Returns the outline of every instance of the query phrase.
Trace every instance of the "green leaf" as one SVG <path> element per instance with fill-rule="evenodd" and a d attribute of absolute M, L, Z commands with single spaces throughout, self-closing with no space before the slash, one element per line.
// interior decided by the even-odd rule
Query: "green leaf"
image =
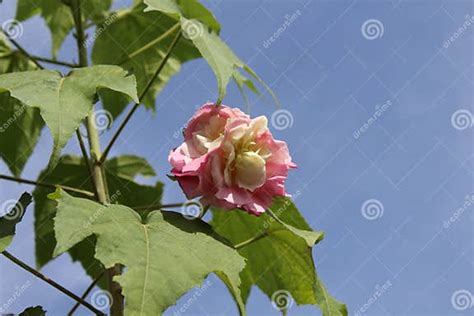
<path fill-rule="evenodd" d="M 216 232 L 230 241 L 239 248 L 239 253 L 247 259 L 247 266 L 241 274 L 242 282 L 241 289 L 244 301 L 247 300 L 252 286 L 256 285 L 270 298 L 281 290 L 290 293 L 296 304 L 317 304 L 323 312 L 324 316 L 338 316 L 347 315 L 346 307 L 329 295 L 316 274 L 312 254 L 312 246 L 321 240 L 324 235 L 320 232 L 314 232 L 297 210 L 290 198 L 276 198 L 271 208 L 273 218 L 266 213 L 258 217 L 250 215 L 242 211 L 233 211 L 213 210 L 213 217 L 211 224 Z"/>
<path fill-rule="evenodd" d="M 16 19 L 20 21 L 26 20 L 38 14 L 41 14 L 51 32 L 52 38 L 52 54 L 55 57 L 63 42 L 74 26 L 74 21 L 71 10 L 68 6 L 64 4 L 63 0 L 19 0 L 17 8 Z M 111 4 L 112 0 L 81 0 L 81 11 L 86 20 L 96 20 L 104 12 L 108 10 Z"/>
<path fill-rule="evenodd" d="M 144 0 L 144 3 L 149 7 L 145 10 L 155 10 L 163 12 L 169 14 L 173 15 L 177 18 L 184 17 L 188 19 L 195 19 L 199 21 L 203 24 L 208 26 L 214 31 L 219 34 L 220 30 L 220 25 L 219 23 L 211 12 L 197 0 Z"/>
<path fill-rule="evenodd" d="M 68 76 L 64 77 L 56 71 L 42 70 L 12 73 L 0 75 L 0 91 L 4 90 L 9 91 L 11 96 L 29 107 L 39 108 L 42 117 L 49 128 L 54 139 L 54 144 L 50 162 L 50 166 L 54 166 L 58 161 L 61 151 L 82 121 L 90 112 L 96 97 L 97 89 L 105 88 L 124 93 L 138 102 L 138 98 L 136 94 L 136 84 L 134 76 L 128 76 L 124 70 L 116 66 L 93 66 L 95 67 L 82 68 L 72 71 Z"/>
<path fill-rule="evenodd" d="M 218 104 L 222 101 L 226 93 L 227 86 L 231 79 L 236 80 L 239 87 L 244 87 L 241 83 L 245 80 L 239 69 L 243 70 L 265 86 L 274 98 L 274 94 L 271 90 L 255 73 L 249 66 L 242 62 L 240 58 L 236 55 L 218 35 L 219 30 L 216 26 L 217 22 L 211 12 L 209 11 L 197 1 L 168 0 L 164 1 L 160 0 L 143 0 L 147 6 L 146 11 L 150 11 L 154 10 L 166 13 L 179 18 L 180 23 L 184 36 L 190 39 L 199 51 L 201 55 L 209 64 L 216 76 L 218 85 Z M 250 89 L 254 91 L 255 85 L 246 84 Z"/>
<path fill-rule="evenodd" d="M 206 223 L 199 220 L 187 221 L 179 213 L 152 211 L 144 221 L 134 210 L 122 205 L 102 205 L 86 199 L 75 198 L 58 189 L 51 197 L 58 201 L 57 214 L 55 220 L 55 232 L 58 243 L 55 250 L 55 255 L 61 254 L 83 239 L 93 234 L 97 236 L 96 257 L 107 267 L 112 267 L 116 264 L 123 264 L 126 268 L 125 273 L 113 279 L 122 285 L 126 303 L 125 314 L 132 315 L 151 315 L 160 314 L 190 289 L 201 284 L 210 272 L 225 273 L 235 292 L 239 291 L 239 274 L 245 264 L 243 258 L 214 233 Z"/>
<path fill-rule="evenodd" d="M 44 310 L 42 306 L 36 306 L 34 307 L 29 307 L 19 314 L 19 316 L 42 316 L 46 315 L 46 311 Z"/>
<path fill-rule="evenodd" d="M 153 168 L 144 158 L 132 155 L 124 155 L 122 156 L 113 158 L 109 160 L 105 163 L 105 169 L 109 172 L 119 177 L 133 181 L 134 178 L 139 175 L 146 176 L 157 176 Z"/>
<path fill-rule="evenodd" d="M 18 202 L 11 200 L 6 201 L 2 205 L 2 212 L 9 212 L 3 215 L 0 219 L 0 252 L 2 252 L 9 246 L 12 241 L 15 234 L 16 229 L 16 225 L 21 221 L 24 215 L 29 204 L 31 203 L 32 199 L 31 195 L 25 192 L 23 193 Z"/>
<path fill-rule="evenodd" d="M 158 182 L 155 186 L 140 185 L 132 181 L 136 175 L 154 173 L 149 164 L 142 158 L 131 156 L 119 156 L 105 162 L 106 177 L 112 202 L 130 206 L 160 204 L 164 185 Z M 56 213 L 55 202 L 46 198 L 47 194 L 51 193 L 55 190 L 37 187 L 34 192 L 35 206 L 35 232 L 36 264 L 39 269 L 52 260 L 52 254 L 56 243 L 53 219 Z M 64 156 L 53 171 L 44 170 L 37 179 L 41 181 L 74 187 L 92 191 L 91 180 L 82 158 L 74 156 Z M 90 237 L 73 247 L 69 252 L 74 261 L 79 261 L 90 276 L 94 279 L 100 275 L 104 269 L 102 264 L 94 259 L 95 237 Z M 129 163 L 135 161 L 135 167 L 131 169 Z M 124 172 L 120 166 L 126 167 Z M 141 164 L 143 169 L 138 168 Z"/>
<path fill-rule="evenodd" d="M 137 79 L 137 91 L 142 92 L 158 68 L 172 41 L 175 33 L 179 28 L 179 21 L 172 17 L 158 12 L 143 12 L 143 6 L 139 5 L 131 10 L 119 11 L 115 16 L 116 18 L 99 27 L 92 53 L 92 60 L 94 64 L 117 64 L 134 73 Z M 199 58 L 200 54 L 189 40 L 181 38 L 169 59 L 143 100 L 139 100 L 149 109 L 154 109 L 156 96 L 166 84 L 180 69 L 182 64 L 190 60 Z M 105 91 L 100 94 L 105 108 L 115 117 L 123 111 L 128 102 L 119 95 Z M 139 54 L 131 55 L 138 50 Z"/>
<path fill-rule="evenodd" d="M 14 176 L 19 177 L 37 142 L 44 124 L 37 109 L 32 109 L 26 107 L 16 100 L 9 98 L 8 93 L 4 92 L 0 94 L 0 156 L 5 162 Z M 0 74 L 21 71 L 33 70 L 37 67 L 22 54 L 17 51 L 13 51 L 7 43 L 5 38 L 0 33 Z M 13 138 L 16 142 L 11 142 Z"/>

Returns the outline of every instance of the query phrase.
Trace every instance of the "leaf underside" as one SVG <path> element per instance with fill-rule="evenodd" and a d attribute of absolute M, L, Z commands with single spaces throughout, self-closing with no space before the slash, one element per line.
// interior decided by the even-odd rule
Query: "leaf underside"
<path fill-rule="evenodd" d="M 77 69 L 71 72 L 68 76 L 64 77 L 57 71 L 43 70 L 9 73 L 0 75 L 0 91 L 8 91 L 11 97 L 32 108 L 38 108 L 42 117 L 49 128 L 54 140 L 54 144 L 50 161 L 50 167 L 54 167 L 58 160 L 62 149 L 82 122 L 89 114 L 95 102 L 97 90 L 104 88 L 123 93 L 138 103 L 135 78 L 119 67 L 103 65 Z"/>
<path fill-rule="evenodd" d="M 188 221 L 179 213 L 152 211 L 144 221 L 134 210 L 122 205 L 102 205 L 86 199 L 75 198 L 58 189 L 51 197 L 58 201 L 57 214 L 55 220 L 55 233 L 58 242 L 55 251 L 55 255 L 63 253 L 85 238 L 93 234 L 98 237 L 94 256 L 107 267 L 112 267 L 116 264 L 123 264 L 127 268 L 123 274 L 114 278 L 122 287 L 126 302 L 125 315 L 150 315 L 160 314 L 190 289 L 201 284 L 210 272 L 225 273 L 234 291 L 238 294 L 240 281 L 239 274 L 245 264 L 244 259 L 230 246 L 212 231 L 209 225 L 201 221 Z"/>
<path fill-rule="evenodd" d="M 163 184 L 158 182 L 155 186 L 149 186 L 137 184 L 132 180 L 138 175 L 150 175 L 154 170 L 143 158 L 127 155 L 112 158 L 105 163 L 104 167 L 109 188 L 109 192 L 112 202 L 130 206 L 143 205 L 155 205 L 160 203 L 163 191 Z M 56 207 L 55 202 L 47 198 L 48 194 L 54 192 L 53 189 L 37 187 L 33 193 L 35 201 L 35 234 L 36 266 L 41 268 L 53 259 L 53 251 L 56 245 L 53 220 L 56 213 Z M 44 171 L 40 174 L 38 180 L 92 191 L 91 180 L 86 167 L 82 159 L 76 156 L 63 156 L 55 169 L 50 172 Z M 104 269 L 103 265 L 98 261 L 94 259 L 96 237 L 89 237 L 70 249 L 69 253 L 74 261 L 79 261 L 90 276 L 94 279 L 100 275 Z M 103 281 L 100 285 L 105 286 L 107 282 Z"/>
<path fill-rule="evenodd" d="M 13 175 L 20 176 L 26 163 L 31 155 L 37 143 L 44 124 L 37 109 L 33 109 L 26 107 L 18 101 L 10 98 L 6 92 L 0 93 L 0 156 L 9 168 Z M 0 74 L 33 70 L 37 67 L 21 53 L 13 50 L 7 43 L 5 38 L 0 33 Z"/>

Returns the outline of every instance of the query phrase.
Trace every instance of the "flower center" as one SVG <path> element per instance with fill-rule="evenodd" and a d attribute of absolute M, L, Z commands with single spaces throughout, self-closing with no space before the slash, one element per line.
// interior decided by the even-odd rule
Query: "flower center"
<path fill-rule="evenodd" d="M 240 187 L 252 191 L 262 186 L 265 182 L 266 178 L 266 174 L 265 161 L 258 153 L 252 151 L 248 151 L 237 155 L 237 156 L 234 162 L 234 175 L 236 184 Z"/>

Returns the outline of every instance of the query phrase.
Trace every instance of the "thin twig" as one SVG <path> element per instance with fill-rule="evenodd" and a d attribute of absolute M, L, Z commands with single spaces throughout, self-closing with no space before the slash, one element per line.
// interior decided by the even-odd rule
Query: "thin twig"
<path fill-rule="evenodd" d="M 140 102 L 143 99 L 151 87 L 153 83 L 160 73 L 164 67 L 171 54 L 173 49 L 177 44 L 181 36 L 181 32 L 179 29 L 166 54 L 162 60 L 156 71 L 151 79 L 139 97 Z M 112 147 L 127 124 L 135 112 L 139 108 L 140 103 L 136 103 L 130 111 L 116 132 L 107 146 L 101 157 L 99 161 L 100 164 L 104 163 Z"/>
<path fill-rule="evenodd" d="M 263 232 L 249 239 L 234 246 L 234 248 L 238 250 L 263 238 L 267 236 L 268 236 L 268 232 L 266 231 Z"/>
<path fill-rule="evenodd" d="M 83 299 L 79 297 L 67 289 L 51 279 L 45 276 L 19 259 L 7 251 L 3 251 L 2 254 L 8 259 L 25 270 L 29 272 L 38 278 L 49 284 L 55 288 L 76 301 L 86 307 L 97 315 L 106 315 L 99 310 Z"/>
<path fill-rule="evenodd" d="M 95 197 L 95 194 L 89 191 L 84 190 L 72 187 L 47 183 L 34 181 L 15 177 L 4 175 L 0 175 L 0 179 L 21 183 L 38 186 L 42 187 L 53 188 L 51 189 L 61 188 L 67 191 L 84 195 L 90 197 Z"/>
<path fill-rule="evenodd" d="M 76 134 L 85 163 L 89 174 L 92 179 L 91 183 L 97 200 L 99 196 L 97 188 L 94 180 L 93 179 L 94 175 L 93 172 L 93 168 L 85 146 L 84 141 L 80 132 L 77 128 L 76 133 Z"/>
<path fill-rule="evenodd" d="M 35 59 L 35 60 L 47 63 L 52 64 L 69 67 L 71 68 L 75 68 L 79 67 L 79 65 L 63 61 L 56 60 L 44 57 L 34 55 L 30 55 L 31 57 L 31 59 Z"/>
<path fill-rule="evenodd" d="M 190 203 L 183 202 L 182 203 L 178 203 L 162 204 L 149 205 L 133 207 L 133 209 L 138 211 L 145 210 L 151 210 L 149 209 L 157 210 L 163 208 L 174 208 L 181 207 Z"/>
<path fill-rule="evenodd" d="M 144 51 L 154 46 L 160 42 L 171 34 L 178 28 L 180 27 L 180 23 L 176 23 L 175 25 L 160 36 L 155 39 L 137 50 L 126 56 L 117 63 L 118 65 L 122 65 L 123 64 L 137 55 L 138 55 Z"/>
<path fill-rule="evenodd" d="M 82 295 L 81 294 L 81 299 L 85 300 L 85 299 L 92 290 L 97 284 L 103 276 L 104 275 L 106 270 L 105 270 L 101 272 L 98 277 L 94 279 Z M 70 316 L 72 316 L 74 312 L 75 312 L 80 305 L 79 301 L 78 303 L 77 301 L 76 303 L 71 309 L 67 315 Z"/>
<path fill-rule="evenodd" d="M 206 214 L 209 210 L 210 209 L 210 205 L 206 205 L 203 210 L 198 217 L 200 219 L 202 219 Z"/>
<path fill-rule="evenodd" d="M 5 31 L 2 29 L 3 34 L 7 37 L 10 42 L 24 55 L 34 63 L 38 68 L 43 69 L 45 68 L 34 58 L 17 42 Z"/>

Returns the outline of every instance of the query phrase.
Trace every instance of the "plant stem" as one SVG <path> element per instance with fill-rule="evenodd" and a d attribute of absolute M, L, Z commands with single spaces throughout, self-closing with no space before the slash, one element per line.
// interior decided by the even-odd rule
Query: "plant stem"
<path fill-rule="evenodd" d="M 267 236 L 268 236 L 268 232 L 266 231 L 263 232 L 249 239 L 234 246 L 234 248 L 238 250 L 263 238 Z"/>
<path fill-rule="evenodd" d="M 29 59 L 40 69 L 44 69 L 44 67 L 33 57 L 17 42 L 6 32 L 3 29 L 2 31 L 3 33 L 14 46 L 24 55 Z"/>
<path fill-rule="evenodd" d="M 180 23 L 176 23 L 175 25 L 160 36 L 142 47 L 137 50 L 126 56 L 117 63 L 118 65 L 122 65 L 123 64 L 137 55 L 138 55 L 144 51 L 154 46 L 163 40 L 171 34 L 177 29 L 180 27 Z"/>
<path fill-rule="evenodd" d="M 76 134 L 80 147 L 83 157 L 85 163 L 87 167 L 88 172 L 92 179 L 93 179 L 94 175 L 93 168 L 90 160 L 85 146 L 84 141 L 80 132 L 77 128 L 76 133 Z M 94 192 L 96 199 L 99 199 L 99 194 L 96 185 L 95 181 L 92 180 L 91 182 Z"/>
<path fill-rule="evenodd" d="M 38 186 L 43 187 L 51 188 L 53 189 L 60 188 L 73 193 L 76 193 L 84 195 L 84 196 L 93 197 L 95 196 L 94 193 L 84 190 L 72 187 L 47 183 L 34 181 L 15 177 L 4 175 L 0 175 L 0 179 L 11 181 Z"/>
<path fill-rule="evenodd" d="M 74 68 L 78 67 L 78 65 L 76 64 L 71 63 L 63 61 L 56 60 L 44 57 L 34 55 L 30 55 L 31 58 L 29 59 L 32 59 L 43 62 L 47 63 L 52 64 Z"/>
<path fill-rule="evenodd" d="M 2 254 L 8 259 L 14 263 L 35 276 L 40 279 L 49 284 L 68 296 L 73 299 L 80 304 L 86 307 L 97 315 L 105 315 L 105 314 L 93 306 L 82 298 L 79 297 L 56 282 L 45 276 L 28 265 L 7 251 L 3 251 Z"/>
<path fill-rule="evenodd" d="M 152 78 L 148 81 L 147 85 L 139 97 L 140 102 L 144 98 L 151 87 L 153 83 L 160 73 L 164 67 L 171 54 L 173 49 L 178 43 L 181 36 L 181 32 L 179 29 L 166 54 L 157 69 Z M 116 132 L 107 146 L 100 160 L 100 164 L 104 163 L 112 147 L 131 118 L 141 103 L 136 103 L 130 111 Z"/>
<path fill-rule="evenodd" d="M 85 299 L 92 290 L 97 284 L 103 276 L 105 274 L 105 270 L 95 279 L 94 279 L 85 291 L 81 296 L 81 299 L 85 300 Z M 74 315 L 73 314 L 77 309 L 80 305 L 80 303 L 76 302 L 76 303 L 71 309 L 67 315 L 70 316 Z"/>
<path fill-rule="evenodd" d="M 133 209 L 138 211 L 145 210 L 158 210 L 162 208 L 174 208 L 181 207 L 187 204 L 188 203 L 182 202 L 184 203 L 179 203 L 161 204 L 149 205 L 133 207 Z"/>
<path fill-rule="evenodd" d="M 97 189 L 99 203 L 107 203 L 108 201 L 107 194 L 106 196 L 105 182 L 101 168 L 101 167 L 97 162 L 101 154 L 99 138 L 97 130 L 93 119 L 92 114 L 87 117 L 87 127 L 89 139 L 90 148 L 90 152 L 92 157 L 92 168 L 93 180 Z"/>
<path fill-rule="evenodd" d="M 104 203 L 108 202 L 106 183 L 101 166 L 98 161 L 101 156 L 100 142 L 93 115 L 89 115 L 86 119 L 90 149 L 93 164 L 92 168 L 93 178 L 97 190 L 99 202 Z M 81 7 L 80 0 L 72 0 L 70 8 L 71 8 L 75 24 L 76 34 L 76 39 L 79 58 L 79 67 L 87 67 L 88 63 L 87 56 L 87 51 L 84 44 L 85 36 L 82 21 Z M 119 284 L 113 281 L 114 275 L 119 274 L 120 270 L 116 268 L 112 268 L 107 271 L 109 286 L 109 290 L 112 296 L 113 303 L 110 309 L 111 316 L 122 316 L 124 309 L 124 299 L 121 293 L 121 288 Z"/>

